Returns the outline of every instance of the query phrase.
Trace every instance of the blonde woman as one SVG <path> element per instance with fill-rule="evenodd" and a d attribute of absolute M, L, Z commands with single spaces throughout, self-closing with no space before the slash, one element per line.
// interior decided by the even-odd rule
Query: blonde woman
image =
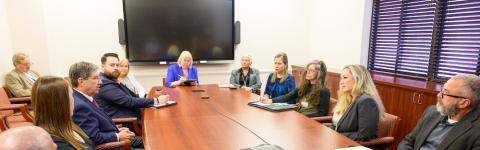
<path fill-rule="evenodd" d="M 364 141 L 376 138 L 377 136 L 377 125 L 380 119 L 382 119 L 384 111 L 384 107 L 369 72 L 364 66 L 358 65 L 347 65 L 343 70 L 341 74 L 340 87 L 338 93 L 338 101 L 335 107 L 332 121 L 333 125 L 332 127 L 338 132 L 348 137 L 353 140 L 360 141 Z"/>
<path fill-rule="evenodd" d="M 130 67 L 129 62 L 127 59 L 123 59 L 119 62 L 119 66 L 118 69 L 120 74 L 118 78 L 118 81 L 126 86 L 129 90 L 133 92 L 139 97 L 145 97 L 146 95 L 145 91 L 143 87 L 135 78 L 133 74 L 129 73 Z"/>
<path fill-rule="evenodd" d="M 274 62 L 275 72 L 270 74 L 267 81 L 266 88 L 264 92 L 264 97 L 269 98 L 274 98 L 288 93 L 293 91 L 295 88 L 295 81 L 293 75 L 289 74 L 288 71 L 288 59 L 287 54 L 282 52 L 282 53 L 277 54 L 274 58 Z"/>
<path fill-rule="evenodd" d="M 178 59 L 176 64 L 171 65 L 168 69 L 166 80 L 166 85 L 169 87 L 175 87 L 181 85 L 183 85 L 186 80 L 195 80 L 197 81 L 192 84 L 199 84 L 198 79 L 197 68 L 194 66 L 192 66 L 192 62 L 193 60 L 192 56 L 190 52 L 185 50 L 180 55 Z"/>

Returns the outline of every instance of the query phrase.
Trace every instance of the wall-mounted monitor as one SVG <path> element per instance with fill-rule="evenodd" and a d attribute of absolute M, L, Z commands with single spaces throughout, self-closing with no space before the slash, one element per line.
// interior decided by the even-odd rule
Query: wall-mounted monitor
<path fill-rule="evenodd" d="M 126 53 L 128 59 L 133 63 L 156 63 L 175 62 L 182 50 L 186 49 L 192 53 L 194 61 L 211 62 L 231 62 L 234 58 L 234 0 L 123 0 L 126 43 L 127 52 Z"/>

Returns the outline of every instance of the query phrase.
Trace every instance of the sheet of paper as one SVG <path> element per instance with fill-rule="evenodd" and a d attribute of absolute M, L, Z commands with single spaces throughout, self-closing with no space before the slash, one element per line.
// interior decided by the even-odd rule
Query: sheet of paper
<path fill-rule="evenodd" d="M 218 84 L 218 87 L 221 88 L 229 88 L 229 87 L 234 85 L 229 84 Z"/>
<path fill-rule="evenodd" d="M 353 147 L 341 148 L 335 150 L 370 150 L 372 149 L 362 146 L 355 146 L 357 147 Z"/>
<path fill-rule="evenodd" d="M 175 101 L 167 101 L 166 103 L 162 104 L 154 105 L 154 107 L 157 107 L 164 106 L 164 105 L 176 103 Z"/>

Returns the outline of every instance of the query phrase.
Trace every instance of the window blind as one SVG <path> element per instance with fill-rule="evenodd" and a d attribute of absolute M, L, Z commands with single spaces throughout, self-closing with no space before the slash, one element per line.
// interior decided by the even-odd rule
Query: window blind
<path fill-rule="evenodd" d="M 479 60 L 480 38 L 480 1 L 464 0 L 451 0 L 444 2 L 443 6 L 439 8 L 442 11 L 440 16 L 442 21 L 440 27 L 441 32 L 440 36 L 436 37 L 440 41 L 438 51 L 433 59 L 435 59 L 432 69 L 433 69 L 433 78 L 436 80 L 444 80 L 454 75 L 462 73 L 473 74 L 478 74 L 479 70 Z"/>
<path fill-rule="evenodd" d="M 480 1 L 466 0 L 374 0 L 373 3 L 368 65 L 369 70 L 376 72 L 383 72 L 401 75 L 412 76 L 429 80 L 445 80 L 454 75 L 462 73 L 475 74 L 479 75 L 480 69 Z"/>
<path fill-rule="evenodd" d="M 391 73 L 426 78 L 428 74 L 430 52 L 435 10 L 435 2 L 420 0 L 376 0 L 373 5 L 371 34 L 369 60 L 368 65 L 369 69 L 374 71 Z"/>

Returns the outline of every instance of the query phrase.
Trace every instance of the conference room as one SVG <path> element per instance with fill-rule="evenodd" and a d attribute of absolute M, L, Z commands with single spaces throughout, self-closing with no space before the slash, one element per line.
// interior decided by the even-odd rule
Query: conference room
<path fill-rule="evenodd" d="M 134 107 L 140 111 L 138 116 L 119 118 L 106 111 L 108 122 L 113 122 L 117 134 L 126 129 L 133 134 L 126 143 L 116 134 L 117 139 L 102 145 L 93 140 L 94 145 L 85 149 L 261 149 L 419 149 L 423 148 L 444 149 L 474 149 L 475 139 L 463 140 L 466 136 L 478 138 L 480 124 L 477 115 L 476 78 L 480 73 L 480 30 L 478 9 L 480 2 L 456 0 L 344 0 L 340 1 L 326 0 L 178 0 L 174 1 L 158 0 L 81 0 L 58 1 L 54 0 L 0 0 L 0 105 L 0 138 L 6 131 L 36 124 L 31 92 L 19 93 L 8 84 L 16 82 L 9 75 L 22 67 L 31 72 L 17 73 L 29 82 L 21 86 L 31 89 L 36 81 L 46 76 L 52 76 L 66 79 L 74 94 L 79 91 L 86 97 L 98 101 L 98 110 L 105 111 L 103 99 L 79 90 L 83 82 L 97 81 L 101 92 L 105 77 L 110 78 L 108 67 L 111 63 L 119 68 L 128 60 L 127 72 L 130 84 L 141 88 L 130 89 L 133 96 L 149 104 Z M 298 96 L 287 103 L 296 109 L 275 111 L 249 106 L 250 102 L 261 102 L 277 104 L 280 98 L 270 92 L 277 82 L 284 83 L 290 84 L 287 92 L 278 95 L 296 94 Z M 318 96 L 302 89 L 318 88 L 312 83 L 321 79 L 326 82 L 320 84 L 329 94 L 322 102 L 314 101 L 315 107 L 310 107 L 309 98 Z M 71 67 L 81 61 L 97 67 L 86 73 L 96 72 L 99 77 L 90 75 L 72 79 Z M 355 135 L 364 135 L 367 123 L 372 135 L 367 138 L 352 135 L 342 131 L 341 123 L 351 125 Z M 362 109 L 359 98 L 366 94 L 369 102 L 367 109 Z M 312 117 L 307 111 L 319 111 L 325 109 L 326 115 Z M 350 87 L 349 76 L 353 87 L 361 84 L 370 85 L 358 89 L 344 90 Z M 119 86 L 132 87 L 113 78 L 111 83 Z M 118 54 L 117 59 L 110 59 L 101 57 L 108 53 Z M 14 55 L 22 52 L 28 60 L 21 59 L 17 62 Z M 358 108 L 358 116 L 350 117 L 349 110 Z M 188 51 L 191 56 L 190 61 L 187 55 L 178 60 L 183 51 Z M 136 146 L 132 142 L 142 140 L 142 146 Z M 75 120 L 74 96 L 72 115 Z M 325 71 L 320 70 L 322 62 L 326 67 Z M 287 57 L 276 57 L 284 53 Z M 458 82 L 465 86 L 456 87 Z M 86 136 L 90 137 L 89 131 L 85 131 Z M 184 80 L 190 82 L 183 85 Z M 469 133 L 461 135 L 453 133 Z"/>

